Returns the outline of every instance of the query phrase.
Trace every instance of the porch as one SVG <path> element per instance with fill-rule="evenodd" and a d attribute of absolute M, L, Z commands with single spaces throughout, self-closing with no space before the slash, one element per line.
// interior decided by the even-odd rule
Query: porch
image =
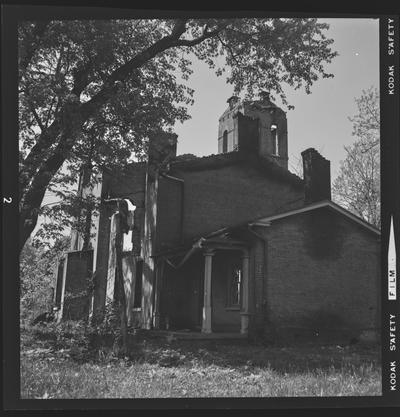
<path fill-rule="evenodd" d="M 246 243 L 227 236 L 201 239 L 190 249 L 183 253 L 168 254 L 158 257 L 156 265 L 155 295 L 153 329 L 167 332 L 170 337 L 195 340 L 202 339 L 241 339 L 247 337 L 249 324 L 249 251 Z"/>

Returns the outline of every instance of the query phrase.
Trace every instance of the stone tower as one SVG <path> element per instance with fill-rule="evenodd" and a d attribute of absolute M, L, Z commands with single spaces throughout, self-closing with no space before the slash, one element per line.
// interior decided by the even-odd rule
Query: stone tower
<path fill-rule="evenodd" d="M 279 165 L 287 169 L 288 167 L 288 155 L 287 124 L 286 113 L 272 102 L 267 92 L 261 92 L 258 100 L 252 101 L 241 101 L 238 97 L 234 96 L 230 97 L 227 101 L 229 105 L 219 120 L 218 139 L 218 153 L 223 153 L 235 151 L 239 149 L 239 129 L 240 117 L 238 117 L 238 113 L 252 120 L 258 120 L 258 139 L 257 150 L 260 156 L 275 160 Z"/>

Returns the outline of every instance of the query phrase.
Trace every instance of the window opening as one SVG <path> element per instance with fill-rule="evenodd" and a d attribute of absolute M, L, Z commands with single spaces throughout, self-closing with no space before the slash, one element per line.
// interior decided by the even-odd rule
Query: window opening
<path fill-rule="evenodd" d="M 273 146 L 273 154 L 279 156 L 279 143 L 277 131 L 277 125 L 273 124 L 271 126 L 271 134 Z"/>
<path fill-rule="evenodd" d="M 228 137 L 227 139 L 228 133 L 226 129 L 223 134 L 223 135 L 222 152 L 225 153 L 227 152 L 228 146 Z"/>

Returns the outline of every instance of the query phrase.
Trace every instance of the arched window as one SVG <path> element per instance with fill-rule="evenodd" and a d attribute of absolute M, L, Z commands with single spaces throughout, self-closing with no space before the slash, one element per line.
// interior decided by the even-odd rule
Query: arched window
<path fill-rule="evenodd" d="M 228 148 L 228 133 L 226 129 L 223 134 L 222 151 L 224 153 L 226 153 Z"/>
<path fill-rule="evenodd" d="M 271 126 L 271 134 L 273 149 L 273 154 L 279 156 L 279 143 L 277 131 L 277 125 L 273 124 Z"/>

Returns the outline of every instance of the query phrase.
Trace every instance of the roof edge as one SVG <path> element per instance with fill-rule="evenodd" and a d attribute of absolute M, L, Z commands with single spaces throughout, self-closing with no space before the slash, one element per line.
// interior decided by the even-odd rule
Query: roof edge
<path fill-rule="evenodd" d="M 274 160 L 244 151 L 233 151 L 226 153 L 215 154 L 181 161 L 177 160 L 173 160 L 170 164 L 171 171 L 199 171 L 211 169 L 219 169 L 228 166 L 243 163 L 247 164 L 262 170 L 266 170 L 271 176 L 280 181 L 284 181 L 298 188 L 303 187 L 303 179 L 286 169 L 277 164 Z"/>
<path fill-rule="evenodd" d="M 376 234 L 380 236 L 382 232 L 377 228 L 371 224 L 330 200 L 323 200 L 303 207 L 278 214 L 266 217 L 255 219 L 258 223 L 263 222 L 269 222 L 290 216 L 307 212 L 320 208 L 327 207 L 345 216 L 355 222 L 371 231 Z"/>

